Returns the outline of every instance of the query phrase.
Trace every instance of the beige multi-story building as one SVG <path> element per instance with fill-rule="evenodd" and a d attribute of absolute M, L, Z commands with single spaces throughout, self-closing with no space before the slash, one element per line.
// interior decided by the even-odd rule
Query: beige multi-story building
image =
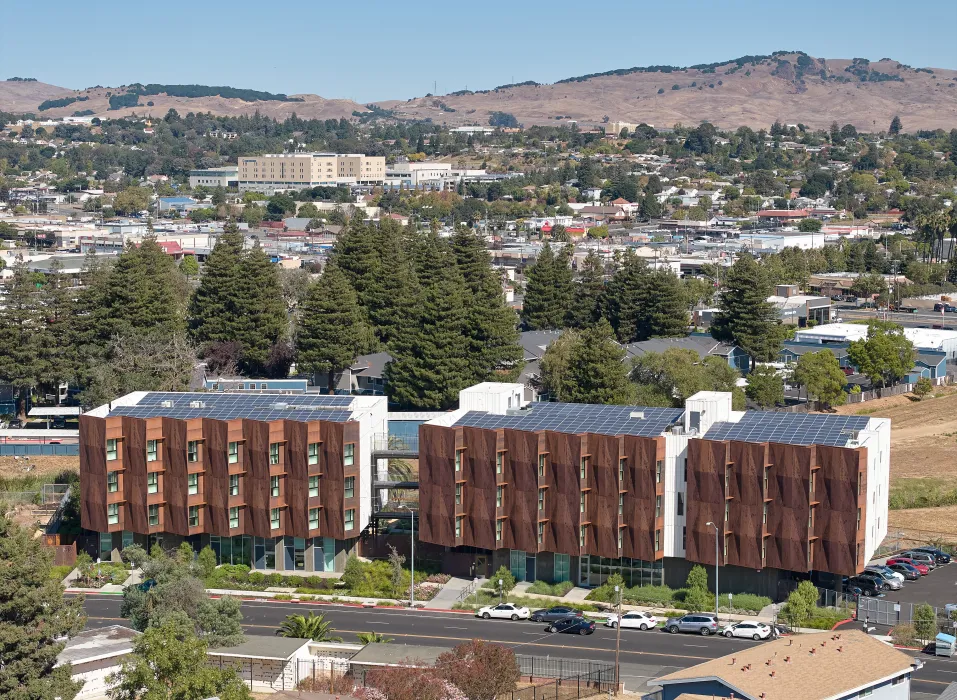
<path fill-rule="evenodd" d="M 246 157 L 239 157 L 239 190 L 273 194 L 277 192 L 303 189 L 307 187 L 349 185 L 357 184 L 382 185 L 385 179 L 385 158 L 381 156 L 367 156 L 358 154 L 309 153 L 288 153 Z"/>

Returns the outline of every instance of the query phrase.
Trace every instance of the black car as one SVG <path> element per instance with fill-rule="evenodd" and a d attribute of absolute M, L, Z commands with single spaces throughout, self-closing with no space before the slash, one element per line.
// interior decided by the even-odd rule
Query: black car
<path fill-rule="evenodd" d="M 907 564 L 899 563 L 885 565 L 893 571 L 899 573 L 904 576 L 906 580 L 919 580 L 921 576 L 920 572 L 914 567 Z"/>
<path fill-rule="evenodd" d="M 596 627 L 595 621 L 578 616 L 571 616 L 565 618 L 552 621 L 546 629 L 547 632 L 554 633 L 565 633 L 585 635 L 593 633 Z"/>
<path fill-rule="evenodd" d="M 533 611 L 529 619 L 534 622 L 551 622 L 561 620 L 572 617 L 582 617 L 582 611 L 567 607 L 561 606 L 558 606 L 547 609 L 542 609 Z"/>
<path fill-rule="evenodd" d="M 922 546 L 914 549 L 914 551 L 923 552 L 930 554 L 934 557 L 938 564 L 949 564 L 951 560 L 951 556 L 942 550 L 941 549 L 929 546 Z"/>
<path fill-rule="evenodd" d="M 844 583 L 844 588 L 845 592 L 861 595 L 868 597 L 882 595 L 884 581 L 875 576 L 863 575 L 858 575 L 847 579 Z"/>

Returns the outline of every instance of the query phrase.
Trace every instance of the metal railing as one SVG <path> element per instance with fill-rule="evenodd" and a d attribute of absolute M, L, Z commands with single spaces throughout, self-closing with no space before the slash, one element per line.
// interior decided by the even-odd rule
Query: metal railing
<path fill-rule="evenodd" d="M 378 433 L 373 436 L 373 452 L 381 454 L 417 455 L 419 451 L 419 439 L 417 435 L 413 436 L 398 436 L 382 433 Z"/>
<path fill-rule="evenodd" d="M 457 602 L 461 603 L 473 594 L 477 589 L 480 584 L 480 580 L 476 578 L 461 590 L 457 598 Z"/>

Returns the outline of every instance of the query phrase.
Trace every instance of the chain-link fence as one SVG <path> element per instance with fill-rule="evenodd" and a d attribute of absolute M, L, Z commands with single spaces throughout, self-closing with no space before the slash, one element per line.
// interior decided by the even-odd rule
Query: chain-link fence
<path fill-rule="evenodd" d="M 957 533 L 910 528 L 889 528 L 888 533 L 873 555 L 873 559 L 882 559 L 904 550 L 924 546 L 936 546 L 949 553 L 953 554 L 957 553 Z"/>

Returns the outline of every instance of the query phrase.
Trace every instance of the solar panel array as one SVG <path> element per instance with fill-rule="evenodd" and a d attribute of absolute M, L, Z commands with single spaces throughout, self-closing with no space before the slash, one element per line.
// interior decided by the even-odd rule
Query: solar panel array
<path fill-rule="evenodd" d="M 866 429 L 869 419 L 864 416 L 854 416 L 747 411 L 738 423 L 722 422 L 713 424 L 704 437 L 710 440 L 732 440 L 757 443 L 774 442 L 786 444 L 807 445 L 817 444 L 832 446 L 845 446 L 848 440 L 853 439 L 853 431 Z"/>
<path fill-rule="evenodd" d="M 354 397 L 334 395 L 282 395 L 226 393 L 150 392 L 135 405 L 127 406 L 115 406 L 110 412 L 110 416 L 127 416 L 140 418 L 165 417 L 180 419 L 207 418 L 222 420 L 245 419 L 268 421 L 284 419 L 304 422 L 318 420 L 345 422 L 351 419 L 350 407 Z"/>
<path fill-rule="evenodd" d="M 681 419 L 683 408 L 652 408 L 633 406 L 619 406 L 541 402 L 517 414 L 503 415 L 472 411 L 468 412 L 457 421 L 456 425 L 491 429 L 512 428 L 531 432 L 545 430 L 574 434 L 589 432 L 606 435 L 629 435 L 647 437 L 659 436 L 670 426 Z M 632 416 L 633 413 L 642 413 L 643 417 Z"/>

